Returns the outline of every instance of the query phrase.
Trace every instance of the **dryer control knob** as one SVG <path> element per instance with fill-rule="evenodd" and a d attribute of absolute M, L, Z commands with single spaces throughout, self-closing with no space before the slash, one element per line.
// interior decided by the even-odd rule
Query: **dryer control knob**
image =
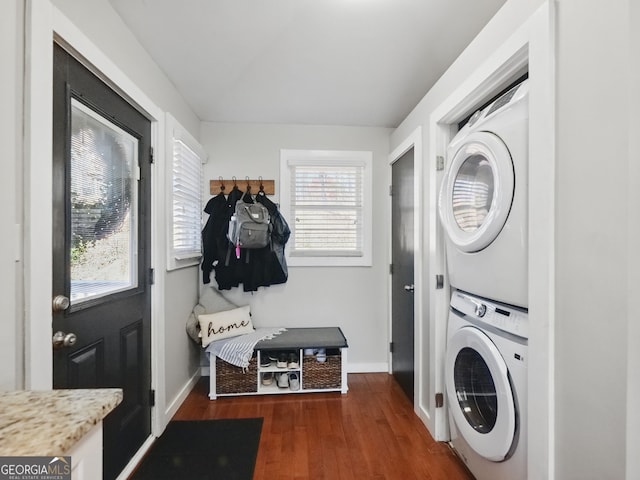
<path fill-rule="evenodd" d="M 481 303 L 477 303 L 475 309 L 475 314 L 479 317 L 483 317 L 486 313 L 486 305 Z"/>

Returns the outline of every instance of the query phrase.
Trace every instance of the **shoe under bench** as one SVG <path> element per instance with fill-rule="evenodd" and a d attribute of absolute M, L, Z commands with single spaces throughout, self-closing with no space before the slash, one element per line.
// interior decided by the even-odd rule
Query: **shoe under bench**
<path fill-rule="evenodd" d="M 220 396 L 274 394 L 288 394 L 338 391 L 345 395 L 348 391 L 347 376 L 347 341 L 340 327 L 318 327 L 316 328 L 290 328 L 271 339 L 263 340 L 256 344 L 253 355 L 246 370 L 230 364 L 214 355 L 210 355 L 210 385 L 209 398 L 213 400 Z M 300 384 L 297 390 L 279 387 L 275 378 L 270 385 L 262 385 L 262 374 L 280 374 L 289 372 L 297 372 Z M 279 368 L 274 361 L 268 366 L 261 366 L 261 359 L 266 355 L 273 355 L 280 352 L 292 352 L 298 355 L 298 366 L 293 368 Z M 305 351 L 324 349 L 326 356 L 325 361 L 318 361 L 317 355 L 305 355 Z"/>

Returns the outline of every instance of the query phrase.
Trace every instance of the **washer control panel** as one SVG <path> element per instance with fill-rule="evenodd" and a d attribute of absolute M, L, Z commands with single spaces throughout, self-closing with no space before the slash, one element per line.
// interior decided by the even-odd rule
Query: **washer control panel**
<path fill-rule="evenodd" d="M 528 315 L 526 311 L 496 303 L 458 291 L 454 291 L 451 301 L 451 306 L 455 309 L 486 324 L 494 327 L 522 338 L 528 338 Z"/>

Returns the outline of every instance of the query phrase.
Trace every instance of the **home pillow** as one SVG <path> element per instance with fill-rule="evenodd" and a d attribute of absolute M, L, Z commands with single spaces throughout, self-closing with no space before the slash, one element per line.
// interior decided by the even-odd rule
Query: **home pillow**
<path fill-rule="evenodd" d="M 203 290 L 199 299 L 199 303 L 195 306 L 186 323 L 186 330 L 190 338 L 197 344 L 201 344 L 200 327 L 199 323 L 197 319 L 197 315 L 208 313 L 214 313 L 233 309 L 239 307 L 225 298 L 222 294 L 212 287 L 205 287 Z"/>
<path fill-rule="evenodd" d="M 208 314 L 199 314 L 198 319 L 200 326 L 202 345 L 204 348 L 213 341 L 237 336 L 254 332 L 250 314 L 250 307 L 249 305 L 226 311 Z"/>

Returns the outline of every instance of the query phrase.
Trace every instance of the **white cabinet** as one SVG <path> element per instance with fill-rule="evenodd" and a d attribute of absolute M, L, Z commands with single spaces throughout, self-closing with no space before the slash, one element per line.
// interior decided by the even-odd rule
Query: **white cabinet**
<path fill-rule="evenodd" d="M 102 454 L 103 448 L 103 433 L 102 420 L 97 424 L 79 441 L 65 454 L 71 456 L 71 465 L 72 463 L 71 478 L 74 480 L 93 480 L 102 478 L 102 474 L 103 458 Z"/>

